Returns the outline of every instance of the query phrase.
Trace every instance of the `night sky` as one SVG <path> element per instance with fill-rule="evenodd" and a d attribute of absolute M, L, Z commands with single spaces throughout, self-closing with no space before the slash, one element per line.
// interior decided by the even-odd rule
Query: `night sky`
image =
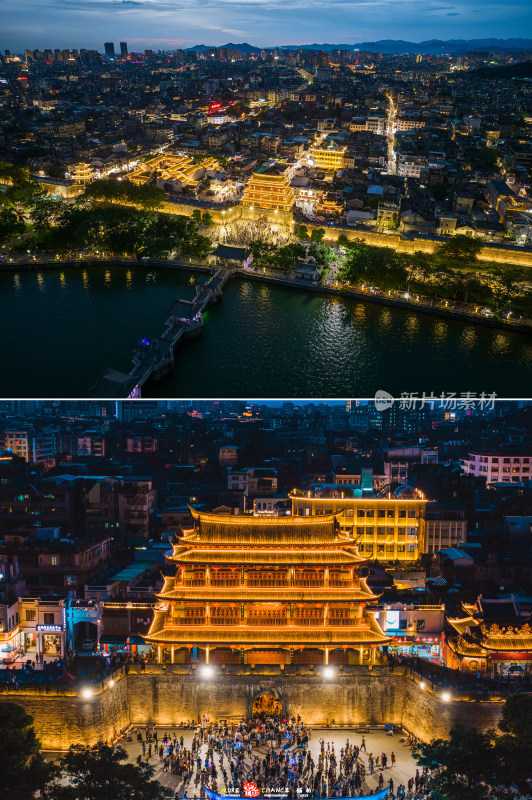
<path fill-rule="evenodd" d="M 382 39 L 401 39 L 416 41 L 435 38 L 442 39 L 504 38 L 532 36 L 532 3 L 528 0 L 507 0 L 491 3 L 480 0 L 327 0 L 0 0 L 0 46 L 19 53 L 25 48 L 61 47 L 103 49 L 103 41 L 128 41 L 130 50 L 186 48 L 199 43 L 214 46 L 230 42 L 248 42 L 257 46 L 316 43 L 353 43 Z"/>

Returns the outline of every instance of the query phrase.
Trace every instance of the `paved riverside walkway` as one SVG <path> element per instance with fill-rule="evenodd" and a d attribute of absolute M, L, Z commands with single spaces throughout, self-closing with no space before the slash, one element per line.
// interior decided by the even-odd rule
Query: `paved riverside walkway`
<path fill-rule="evenodd" d="M 360 747 L 363 735 L 366 743 L 366 752 L 362 751 L 360 757 L 366 768 L 366 777 L 362 784 L 362 792 L 366 794 L 377 790 L 381 768 L 376 769 L 373 775 L 369 774 L 368 757 L 371 752 L 375 758 L 385 752 L 388 758 L 388 765 L 384 772 L 384 786 L 388 785 L 389 778 L 393 778 L 395 792 L 399 784 L 407 785 L 407 781 L 415 776 L 417 765 L 411 754 L 411 749 L 405 741 L 401 742 L 403 734 L 388 735 L 384 730 L 371 730 L 365 734 L 355 732 L 353 728 L 313 728 L 309 746 L 313 759 L 317 765 L 320 749 L 320 739 L 324 739 L 326 752 L 328 743 L 333 746 L 338 760 L 341 748 L 345 747 L 347 738 L 349 743 Z M 164 785 L 180 791 L 183 785 L 181 776 L 163 770 L 163 763 L 157 754 L 153 754 L 148 763 L 155 767 L 155 777 Z M 133 762 L 142 754 L 142 744 L 136 740 L 137 730 L 141 731 L 145 741 L 145 726 L 132 726 L 131 733 L 133 741 L 129 742 L 124 738 L 118 742 L 128 753 Z M 159 744 L 166 733 L 172 739 L 175 732 L 178 741 L 183 736 L 185 748 L 190 749 L 194 731 L 174 727 L 157 726 Z M 186 796 L 191 800 L 200 797 L 200 788 L 196 766 L 192 777 L 185 791 Z M 252 750 L 252 758 L 258 756 L 262 759 L 266 755 L 267 747 L 261 746 Z M 204 743 L 199 751 L 204 764 L 207 747 Z M 396 755 L 396 765 L 391 766 L 391 751 Z M 215 764 L 218 769 L 219 759 L 215 755 Z M 227 759 L 223 761 L 227 769 Z M 223 786 L 223 780 L 218 784 Z"/>

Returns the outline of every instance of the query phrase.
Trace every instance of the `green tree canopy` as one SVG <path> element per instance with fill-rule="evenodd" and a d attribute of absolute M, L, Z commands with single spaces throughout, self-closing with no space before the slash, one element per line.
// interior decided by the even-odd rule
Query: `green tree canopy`
<path fill-rule="evenodd" d="M 126 180 L 119 181 L 109 178 L 94 181 L 85 188 L 84 198 L 105 201 L 132 204 L 147 210 L 154 210 L 161 206 L 166 197 L 165 192 L 157 186 L 149 184 L 138 186 Z"/>
<path fill-rule="evenodd" d="M 515 738 L 517 742 L 526 745 L 532 745 L 532 694 L 520 693 L 509 697 L 503 706 L 501 719 L 498 726 L 501 731 Z"/>
<path fill-rule="evenodd" d="M 532 765 L 532 695 L 521 693 L 509 697 L 504 704 L 499 725 L 502 735 L 492 730 L 485 732 L 460 726 L 452 727 L 449 740 L 437 739 L 428 744 L 420 744 L 414 754 L 418 763 L 432 771 L 427 786 L 429 797 L 435 800 L 480 800 L 495 799 L 506 800 L 522 795 L 529 797 L 531 793 Z"/>
<path fill-rule="evenodd" d="M 61 761 L 61 770 L 67 782 L 55 784 L 47 794 L 49 800 L 161 800 L 173 796 L 173 790 L 162 786 L 157 780 L 153 780 L 154 769 L 151 765 L 144 763 L 137 764 L 127 763 L 127 752 L 121 747 L 114 748 L 100 743 L 94 748 L 80 746 L 71 748 L 67 754 Z"/>
<path fill-rule="evenodd" d="M 314 228 L 311 233 L 311 237 L 310 237 L 312 242 L 321 242 L 323 239 L 325 235 L 325 229 L 321 228 Z"/>
<path fill-rule="evenodd" d="M 11 208 L 0 209 L 0 246 L 24 232 L 25 228 L 24 222 L 22 216 L 15 210 Z"/>
<path fill-rule="evenodd" d="M 475 261 L 483 246 L 481 242 L 466 235 L 462 234 L 456 234 L 438 247 L 436 253 L 441 259 L 445 260 L 446 258 L 455 259 L 459 261 L 466 262 Z"/>
<path fill-rule="evenodd" d="M 339 277 L 355 285 L 366 283 L 372 284 L 383 289 L 396 289 L 404 286 L 407 278 L 407 270 L 403 260 L 390 248 L 372 246 L 359 239 L 350 241 L 339 273 Z"/>
<path fill-rule="evenodd" d="M 0 705 L 0 782 L 3 800 L 32 800 L 38 790 L 44 791 L 58 772 L 54 766 L 46 763 L 39 752 L 39 743 L 33 727 L 33 718 L 19 705 L 3 701 Z"/>

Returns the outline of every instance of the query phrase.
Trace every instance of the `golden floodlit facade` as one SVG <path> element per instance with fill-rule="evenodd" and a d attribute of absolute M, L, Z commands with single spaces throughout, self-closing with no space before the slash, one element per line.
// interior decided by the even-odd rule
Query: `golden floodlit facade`
<path fill-rule="evenodd" d="M 186 531 L 167 558 L 175 567 L 175 576 L 166 576 L 151 628 L 145 638 L 157 647 L 158 661 L 189 663 L 194 660 L 226 664 L 375 664 L 377 647 L 390 642 L 367 607 L 377 599 L 358 572 L 362 559 L 353 538 L 340 530 L 335 514 L 310 518 L 237 516 L 192 511 L 194 527 Z"/>
<path fill-rule="evenodd" d="M 295 201 L 295 193 L 291 186 L 290 168 L 286 164 L 275 163 L 270 165 L 261 167 L 252 174 L 246 186 L 241 202 L 242 207 L 290 212 Z"/>
<path fill-rule="evenodd" d="M 444 655 L 447 665 L 452 668 L 471 672 L 505 677 L 532 674 L 532 629 L 529 618 L 521 617 L 512 594 L 510 599 L 492 600 L 486 599 L 480 596 L 474 604 L 462 603 L 463 617 L 447 618 L 448 628 L 445 639 Z"/>
<path fill-rule="evenodd" d="M 374 495 L 371 491 L 354 497 L 354 492 L 338 486 L 308 491 L 294 490 L 291 495 L 292 515 L 298 517 L 336 515 L 342 532 L 353 537 L 356 541 L 361 554 L 365 559 L 387 562 L 416 562 L 424 551 L 425 512 L 427 501 L 420 491 L 409 486 L 401 485 L 394 488 L 388 486 Z"/>

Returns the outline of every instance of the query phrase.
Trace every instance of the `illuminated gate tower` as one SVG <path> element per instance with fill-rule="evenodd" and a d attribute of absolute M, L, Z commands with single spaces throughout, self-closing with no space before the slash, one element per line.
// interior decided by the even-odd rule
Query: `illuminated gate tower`
<path fill-rule="evenodd" d="M 158 660 L 189 664 L 191 660 L 222 663 L 273 664 L 350 664 L 375 663 L 376 647 L 391 641 L 383 632 L 366 606 L 377 598 L 357 573 L 361 559 L 353 537 L 340 530 L 335 515 L 302 518 L 235 516 L 192 511 L 195 527 L 186 531 L 168 559 L 176 568 L 175 576 L 166 578 L 152 625 L 145 639 L 157 646 Z"/>

